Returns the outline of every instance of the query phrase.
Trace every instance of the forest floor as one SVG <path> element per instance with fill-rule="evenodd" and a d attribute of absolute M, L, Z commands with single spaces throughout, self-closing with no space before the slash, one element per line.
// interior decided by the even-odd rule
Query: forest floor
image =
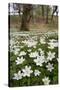
<path fill-rule="evenodd" d="M 13 31 L 10 34 L 10 41 L 9 46 L 10 44 L 9 52 L 10 54 L 9 59 L 10 57 L 9 64 L 10 62 L 9 69 L 9 79 L 10 87 L 28 86 L 44 85 L 48 84 L 53 85 L 58 84 L 58 61 L 59 63 L 58 58 L 58 34 L 56 32 L 54 33 L 53 31 L 58 31 L 58 23 L 57 23 L 55 18 L 55 21 L 51 22 L 49 20 L 49 23 L 47 24 L 40 19 L 40 20 L 33 23 L 34 22 L 30 22 L 29 26 L 28 26 L 30 30 L 29 32 L 17 32 L 20 31 L 20 25 L 21 25 L 18 17 L 14 17 L 14 16 L 10 18 L 10 31 Z M 43 32 L 47 32 L 48 33 L 43 33 Z M 36 75 L 36 71 L 37 69 L 37 73 Z M 27 71 L 27 75 L 26 73 Z M 39 33 L 36 33 L 37 32 Z"/>
<path fill-rule="evenodd" d="M 38 20 L 33 21 L 35 22 L 31 21 L 29 24 L 29 30 L 31 31 L 35 31 L 36 30 L 40 32 L 54 31 L 57 31 L 58 29 L 58 21 L 57 17 L 54 17 L 52 22 L 49 18 L 49 21 L 48 22 L 50 23 L 46 24 L 45 20 L 42 19 L 42 18 Z M 20 28 L 21 24 L 20 20 L 18 16 L 11 16 L 10 19 L 10 30 L 13 31 L 20 31 Z"/>

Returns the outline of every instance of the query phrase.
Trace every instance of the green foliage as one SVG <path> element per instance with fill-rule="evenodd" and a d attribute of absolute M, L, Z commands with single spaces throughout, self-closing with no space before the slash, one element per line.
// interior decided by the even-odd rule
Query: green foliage
<path fill-rule="evenodd" d="M 16 60 L 18 55 L 14 55 L 14 53 L 12 52 L 10 52 L 10 64 L 9 69 L 10 67 L 10 73 L 9 71 L 10 75 L 10 82 L 9 82 L 11 87 L 26 86 L 41 85 L 43 85 L 42 78 L 46 77 L 45 76 L 49 77 L 51 81 L 50 84 L 58 84 L 58 61 L 56 60 L 58 56 L 58 48 L 56 48 L 52 49 L 52 50 L 47 48 L 48 45 L 47 42 L 45 43 L 47 44 L 43 44 L 39 43 L 39 40 L 36 46 L 36 48 L 31 47 L 29 48 L 33 51 L 31 52 L 38 51 L 38 48 L 41 48 L 43 51 L 44 49 L 45 57 L 47 57 L 47 52 L 51 51 L 56 53 L 56 54 L 55 58 L 51 61 L 48 62 L 53 63 L 54 69 L 52 72 L 50 72 L 46 69 L 45 65 L 46 67 L 47 63 L 43 63 L 43 66 L 42 67 L 38 66 L 35 66 L 37 65 L 33 62 L 33 58 L 30 58 L 29 56 L 29 52 L 26 50 L 30 49 L 26 46 L 25 45 L 22 49 L 21 47 L 21 51 L 25 51 L 27 54 L 24 56 L 25 60 L 22 64 L 16 65 L 15 59 Z M 40 75 L 36 77 L 37 76 L 34 76 L 33 72 L 30 77 L 24 77 L 20 80 L 14 80 L 13 77 L 14 73 L 16 73 L 20 70 L 26 66 L 26 65 L 31 66 L 33 71 L 36 69 L 40 70 L 41 72 L 41 74 Z M 47 41 L 49 41 L 49 38 L 50 40 L 53 39 L 57 40 L 58 39 L 56 35 L 54 36 L 52 36 L 46 37 L 46 41 Z M 22 45 L 22 43 L 19 44 Z"/>

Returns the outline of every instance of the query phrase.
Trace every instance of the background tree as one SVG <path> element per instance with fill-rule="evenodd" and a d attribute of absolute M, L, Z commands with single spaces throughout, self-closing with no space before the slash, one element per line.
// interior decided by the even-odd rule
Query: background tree
<path fill-rule="evenodd" d="M 46 24 L 48 24 L 48 18 L 49 6 L 46 6 Z"/>
<path fill-rule="evenodd" d="M 23 31 L 21 30 L 26 31 L 28 31 L 34 29 L 35 29 L 35 26 L 38 30 L 40 27 L 40 25 L 42 29 L 43 27 L 41 26 L 45 25 L 47 27 L 46 23 L 47 24 L 49 25 L 50 23 L 49 22 L 50 20 L 53 24 L 53 19 L 54 17 L 54 22 L 57 23 L 58 19 L 57 21 L 58 14 L 57 9 L 59 7 L 55 6 L 53 6 L 47 5 L 49 6 L 45 5 L 41 5 L 35 4 L 37 5 L 32 4 L 34 5 L 30 4 L 25 4 L 15 3 L 11 3 L 10 6 L 7 7 L 10 8 L 11 12 L 9 13 L 10 15 L 10 19 L 11 25 L 10 23 L 11 28 L 14 27 L 12 28 L 17 28 L 17 30 Z M 58 25 L 54 25 L 56 26 Z M 14 8 L 11 8 L 12 7 Z"/>
<path fill-rule="evenodd" d="M 21 5 L 18 3 L 13 3 L 13 8 L 15 12 L 16 10 L 19 15 L 20 17 Z"/>
<path fill-rule="evenodd" d="M 29 4 L 25 4 L 24 6 L 23 4 L 23 11 L 21 23 L 21 27 L 20 30 L 23 31 L 21 30 L 25 31 L 23 30 L 28 31 L 29 31 L 29 23 L 32 16 L 31 13 L 33 7 L 31 7 L 33 6 Z"/>
<path fill-rule="evenodd" d="M 51 15 L 51 20 L 53 20 L 53 17 L 56 12 L 56 16 L 58 16 L 58 6 L 53 6 L 52 17 Z"/>
<path fill-rule="evenodd" d="M 41 5 L 42 13 L 43 21 L 44 19 L 44 7 L 45 6 Z"/>

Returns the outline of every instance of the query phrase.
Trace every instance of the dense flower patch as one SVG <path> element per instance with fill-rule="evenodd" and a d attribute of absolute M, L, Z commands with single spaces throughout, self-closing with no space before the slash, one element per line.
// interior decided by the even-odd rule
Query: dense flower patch
<path fill-rule="evenodd" d="M 58 84 L 58 35 L 51 32 L 50 33 L 41 34 L 37 35 L 39 34 L 33 35 L 35 34 L 31 35 L 33 34 L 26 35 L 28 34 L 11 34 L 10 37 L 10 46 L 9 44 L 10 48 L 9 52 L 10 54 L 10 73 L 9 71 L 10 75 L 10 86 L 25 86 L 40 85 L 56 84 Z"/>

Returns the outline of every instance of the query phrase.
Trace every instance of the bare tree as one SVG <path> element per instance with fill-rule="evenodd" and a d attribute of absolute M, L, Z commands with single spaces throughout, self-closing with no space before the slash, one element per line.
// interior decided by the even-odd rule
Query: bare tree
<path fill-rule="evenodd" d="M 42 12 L 43 20 L 44 18 L 44 7 L 45 6 L 41 5 Z"/>
<path fill-rule="evenodd" d="M 58 6 L 53 6 L 53 10 L 51 20 L 53 20 L 54 13 L 56 13 L 57 17 L 58 15 Z"/>
<path fill-rule="evenodd" d="M 21 27 L 20 30 L 23 31 L 21 30 L 25 31 L 23 30 L 28 31 L 29 31 L 29 24 L 31 17 L 31 12 L 33 7 L 31 7 L 33 6 L 29 4 L 25 4 L 24 6 L 23 4 L 23 11 L 21 23 Z"/>
<path fill-rule="evenodd" d="M 49 6 L 46 6 L 46 24 L 48 24 L 48 18 Z"/>

